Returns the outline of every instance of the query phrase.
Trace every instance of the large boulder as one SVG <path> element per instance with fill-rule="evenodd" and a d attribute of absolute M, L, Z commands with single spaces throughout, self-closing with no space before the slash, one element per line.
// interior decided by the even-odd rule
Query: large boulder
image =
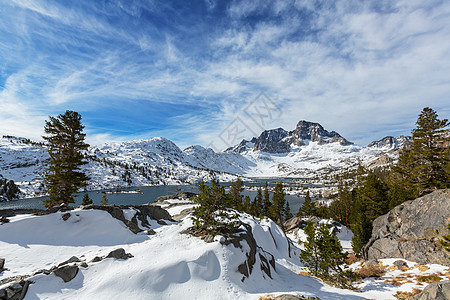
<path fill-rule="evenodd" d="M 444 280 L 446 281 L 437 282 L 429 285 L 419 294 L 409 299 L 414 300 L 445 300 L 450 299 L 450 280 Z"/>
<path fill-rule="evenodd" d="M 450 221 L 450 189 L 438 190 L 432 193 L 414 200 L 408 201 L 396 207 L 386 214 L 377 218 L 373 223 L 373 229 L 371 238 L 363 249 L 363 253 L 366 259 L 397 258 L 402 258 L 424 264 L 431 263 L 450 265 L 450 260 L 447 259 L 448 255 L 439 242 L 443 235 L 448 234 L 447 225 Z"/>

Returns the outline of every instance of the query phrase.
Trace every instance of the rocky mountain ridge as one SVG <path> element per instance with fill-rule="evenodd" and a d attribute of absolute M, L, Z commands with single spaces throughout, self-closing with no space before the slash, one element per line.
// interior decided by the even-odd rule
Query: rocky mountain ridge
<path fill-rule="evenodd" d="M 362 147 L 351 143 L 334 131 L 329 132 L 317 123 L 300 121 L 295 129 L 288 132 L 281 128 L 262 132 L 260 136 L 249 141 L 244 140 L 239 144 L 224 152 L 217 153 L 198 145 L 191 146 L 182 150 L 172 141 L 159 137 L 143 140 L 113 143 L 107 143 L 89 148 L 85 155 L 88 162 L 83 168 L 91 178 L 88 189 L 98 189 L 145 185 L 178 184 L 194 184 L 202 179 L 206 180 L 218 176 L 221 181 L 234 180 L 237 176 L 252 177 L 308 177 L 337 172 L 357 167 L 360 162 L 369 166 L 385 165 L 393 162 L 398 156 L 398 150 L 410 137 L 387 137 L 379 141 L 371 143 L 369 147 Z M 48 155 L 44 144 L 26 139 L 6 136 L 0 139 L 0 178 L 12 179 L 19 185 L 22 192 L 28 196 L 35 196 L 44 193 L 43 174 L 47 167 Z"/>
<path fill-rule="evenodd" d="M 338 143 L 343 146 L 353 144 L 334 131 L 329 132 L 323 128 L 323 126 L 317 123 L 301 120 L 298 123 L 295 129 L 291 131 L 287 131 L 281 128 L 266 130 L 261 133 L 259 137 L 251 139 L 251 141 L 244 140 L 239 144 L 226 150 L 240 153 L 251 150 L 257 151 L 261 151 L 269 153 L 286 153 L 291 151 L 291 148 L 305 145 L 309 142 L 316 142 L 320 145 L 331 143 Z"/>

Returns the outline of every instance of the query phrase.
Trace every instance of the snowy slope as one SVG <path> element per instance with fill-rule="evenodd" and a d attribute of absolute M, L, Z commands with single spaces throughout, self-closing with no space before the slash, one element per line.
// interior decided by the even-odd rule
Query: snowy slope
<path fill-rule="evenodd" d="M 276 295 L 285 293 L 309 296 L 317 296 L 321 299 L 395 299 L 394 294 L 399 290 L 410 291 L 415 287 L 424 288 L 417 283 L 396 286 L 383 280 L 390 280 L 402 272 L 393 270 L 376 282 L 370 278 L 360 283 L 361 292 L 334 288 L 317 279 L 298 274 L 305 270 L 298 259 L 299 249 L 294 241 L 289 251 L 287 240 L 281 229 L 273 222 L 266 219 L 260 220 L 243 213 L 239 219 L 250 227 L 257 245 L 259 253 L 269 257 L 273 255 L 275 266 L 270 277 L 262 271 L 260 256 L 248 278 L 244 278 L 237 268 L 239 264 L 246 261 L 250 248 L 246 241 L 241 242 L 242 249 L 223 243 L 224 237 L 216 236 L 213 242 L 207 243 L 201 239 L 181 232 L 193 224 L 189 215 L 179 223 L 169 221 L 167 225 L 160 225 L 154 219 L 149 222 L 156 235 L 134 234 L 121 222 L 113 218 L 106 211 L 78 209 L 70 212 L 71 217 L 65 222 L 60 212 L 43 216 L 21 215 L 11 218 L 11 222 L 0 226 L 0 244 L 1 254 L 6 260 L 5 267 L 9 269 L 0 274 L 0 281 L 16 275 L 32 281 L 25 299 L 235 299 L 255 299 L 268 294 Z M 56 275 L 32 274 L 41 269 L 48 269 L 72 257 L 76 256 L 87 263 L 87 267 L 80 267 L 76 278 L 66 283 Z M 95 256 L 104 256 L 118 247 L 135 256 L 126 260 L 107 258 L 99 262 L 90 262 Z M 448 272 L 448 268 L 430 264 L 424 273 Z M 392 265 L 394 260 L 382 260 L 385 265 Z M 412 271 L 420 274 L 419 269 Z"/>

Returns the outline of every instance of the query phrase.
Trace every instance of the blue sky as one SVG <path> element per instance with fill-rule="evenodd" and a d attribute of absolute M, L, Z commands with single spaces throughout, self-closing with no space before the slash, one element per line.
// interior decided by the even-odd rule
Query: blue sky
<path fill-rule="evenodd" d="M 363 145 L 387 135 L 409 134 L 422 108 L 428 106 L 434 108 L 442 119 L 450 116 L 450 1 L 383 0 L 371 1 L 136 1 L 129 0 L 91 1 L 0 0 L 0 134 L 9 134 L 38 139 L 43 133 L 44 119 L 71 109 L 82 114 L 88 141 L 92 144 L 163 136 L 183 147 L 196 144 L 224 149 L 231 140 L 223 137 L 224 130 L 237 119 L 244 122 L 242 137 L 249 138 L 262 127 L 249 120 L 243 111 L 262 91 L 278 108 L 277 115 L 263 123 L 266 129 L 281 127 L 290 130 L 302 119 L 321 123 L 328 130 L 334 130 L 353 142 Z"/>

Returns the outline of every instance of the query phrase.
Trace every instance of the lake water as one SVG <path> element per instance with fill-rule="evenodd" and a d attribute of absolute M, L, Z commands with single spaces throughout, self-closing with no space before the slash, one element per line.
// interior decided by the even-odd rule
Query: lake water
<path fill-rule="evenodd" d="M 120 188 L 121 191 L 130 192 L 140 190 L 140 193 L 108 193 L 107 197 L 109 204 L 124 205 L 136 205 L 154 202 L 157 197 L 182 192 L 192 192 L 197 193 L 198 189 L 197 185 L 167 185 L 163 186 L 144 186 L 124 188 Z M 32 208 L 44 209 L 43 202 L 47 197 L 38 197 L 34 198 L 31 198 L 7 202 L 0 202 L 0 210 L 5 209 Z M 304 201 L 304 198 L 293 195 L 286 195 L 285 198 L 289 203 L 292 213 L 295 214 Z M 267 181 L 270 186 L 274 186 L 279 179 L 257 179 L 251 182 L 245 182 L 245 186 L 261 186 Z M 93 200 L 94 204 L 100 204 L 103 194 L 103 189 L 98 191 L 91 191 L 87 192 L 90 198 Z M 81 205 L 82 197 L 84 196 L 85 192 L 74 194 L 76 202 L 73 206 L 77 206 Z M 256 196 L 257 192 L 245 190 L 242 194 L 245 196 L 248 195 L 252 201 Z M 223 185 L 229 185 L 230 183 L 224 182 Z M 114 190 L 104 190 L 109 192 Z M 286 182 L 286 179 L 282 181 Z"/>

